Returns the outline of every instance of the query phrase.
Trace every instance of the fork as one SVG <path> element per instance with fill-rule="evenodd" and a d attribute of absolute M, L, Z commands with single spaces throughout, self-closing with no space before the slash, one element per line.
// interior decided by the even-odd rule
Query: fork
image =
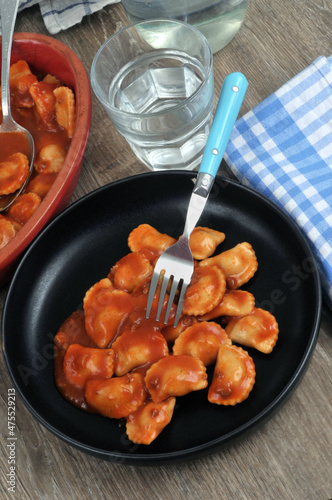
<path fill-rule="evenodd" d="M 149 319 L 153 301 L 160 280 L 160 292 L 156 317 L 156 321 L 159 321 L 167 289 L 171 285 L 164 321 L 166 325 L 178 287 L 180 292 L 173 326 L 176 327 L 182 312 L 186 292 L 194 270 L 194 262 L 189 243 L 190 236 L 202 213 L 221 162 L 233 128 L 248 86 L 247 78 L 242 74 L 237 72 L 229 74 L 225 79 L 221 91 L 214 118 L 205 148 L 195 184 L 189 203 L 183 235 L 176 243 L 164 251 L 156 263 L 152 277 L 149 290 L 146 313 L 146 318 Z"/>

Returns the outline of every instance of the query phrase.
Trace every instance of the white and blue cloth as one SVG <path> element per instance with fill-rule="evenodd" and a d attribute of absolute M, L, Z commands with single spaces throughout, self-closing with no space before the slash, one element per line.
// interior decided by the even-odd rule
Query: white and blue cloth
<path fill-rule="evenodd" d="M 319 268 L 324 295 L 328 304 L 332 309 L 332 56 L 318 58 L 308 67 L 236 122 L 224 159 L 240 182 L 255 189 L 282 207 L 298 225 L 307 239 L 311 247 Z"/>
<path fill-rule="evenodd" d="M 102 9 L 108 5 L 119 2 L 121 0 L 40 0 L 21 0 L 19 6 L 19 11 L 36 4 L 39 4 L 40 10 L 46 27 L 51 34 L 55 34 L 62 30 L 65 30 L 81 22 L 84 17 L 92 14 Z"/>

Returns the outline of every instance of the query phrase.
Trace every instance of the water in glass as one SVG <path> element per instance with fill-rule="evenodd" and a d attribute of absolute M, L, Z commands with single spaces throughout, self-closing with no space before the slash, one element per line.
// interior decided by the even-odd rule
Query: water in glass
<path fill-rule="evenodd" d="M 123 121 L 123 115 L 112 114 L 112 119 L 120 131 L 122 131 L 135 153 L 145 164 L 154 170 L 173 169 L 186 169 L 191 170 L 200 163 L 203 149 L 209 133 L 213 104 L 213 80 L 212 75 L 204 81 L 203 70 L 198 61 L 179 51 L 171 50 L 161 50 L 139 56 L 134 61 L 123 67 L 112 83 L 109 94 L 109 101 L 112 107 L 133 114 Z M 202 84 L 206 86 L 205 91 L 195 93 Z M 187 106 L 182 105 L 189 97 L 191 98 Z"/>
<path fill-rule="evenodd" d="M 145 19 L 164 18 L 168 18 L 181 20 L 193 25 L 203 33 L 210 43 L 213 54 L 226 46 L 234 37 L 242 25 L 248 6 L 248 0 L 139 0 L 122 0 L 122 3 L 130 22 L 134 22 L 141 21 Z"/>

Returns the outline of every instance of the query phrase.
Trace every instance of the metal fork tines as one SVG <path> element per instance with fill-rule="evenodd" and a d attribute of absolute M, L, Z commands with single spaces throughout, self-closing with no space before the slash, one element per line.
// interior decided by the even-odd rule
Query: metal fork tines
<path fill-rule="evenodd" d="M 156 317 L 156 321 L 159 321 L 167 290 L 171 286 L 168 299 L 164 322 L 166 324 L 169 318 L 172 306 L 177 290 L 179 290 L 179 295 L 177 303 L 177 309 L 174 322 L 175 327 L 179 320 L 183 307 L 186 291 L 191 279 L 194 267 L 193 258 L 190 249 L 187 237 L 182 237 L 178 242 L 166 250 L 158 260 L 154 270 L 150 286 L 147 307 L 147 318 L 149 318 L 153 301 L 160 280 L 160 292 Z"/>
<path fill-rule="evenodd" d="M 160 293 L 157 312 L 156 321 L 159 321 L 166 293 L 170 283 L 172 283 L 169 295 L 164 322 L 166 324 L 169 318 L 172 306 L 177 290 L 180 291 L 177 303 L 177 309 L 173 326 L 176 327 L 182 312 L 186 291 L 191 279 L 194 268 L 194 263 L 193 258 L 189 244 L 190 235 L 202 213 L 206 203 L 208 195 L 212 186 L 214 179 L 211 175 L 204 173 L 199 173 L 190 199 L 183 235 L 176 243 L 163 252 L 156 264 L 150 286 L 147 307 L 146 318 L 149 318 L 154 297 L 160 279 Z"/>

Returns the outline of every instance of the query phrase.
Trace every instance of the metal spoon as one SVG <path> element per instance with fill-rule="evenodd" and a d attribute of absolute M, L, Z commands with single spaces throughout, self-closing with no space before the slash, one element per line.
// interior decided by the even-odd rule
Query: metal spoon
<path fill-rule="evenodd" d="M 12 117 L 10 107 L 10 94 L 9 81 L 10 63 L 12 43 L 14 28 L 19 4 L 19 0 L 0 0 L 0 7 L 2 31 L 2 59 L 1 82 L 1 95 L 3 119 L 0 129 L 0 143 L 1 141 L 1 134 L 15 133 L 20 134 L 21 142 L 28 142 L 29 155 L 30 175 L 33 167 L 34 153 L 34 141 L 29 131 L 19 125 Z M 28 180 L 28 178 L 18 190 L 11 194 L 0 196 L 0 212 L 9 207 L 15 200 L 25 187 Z"/>

